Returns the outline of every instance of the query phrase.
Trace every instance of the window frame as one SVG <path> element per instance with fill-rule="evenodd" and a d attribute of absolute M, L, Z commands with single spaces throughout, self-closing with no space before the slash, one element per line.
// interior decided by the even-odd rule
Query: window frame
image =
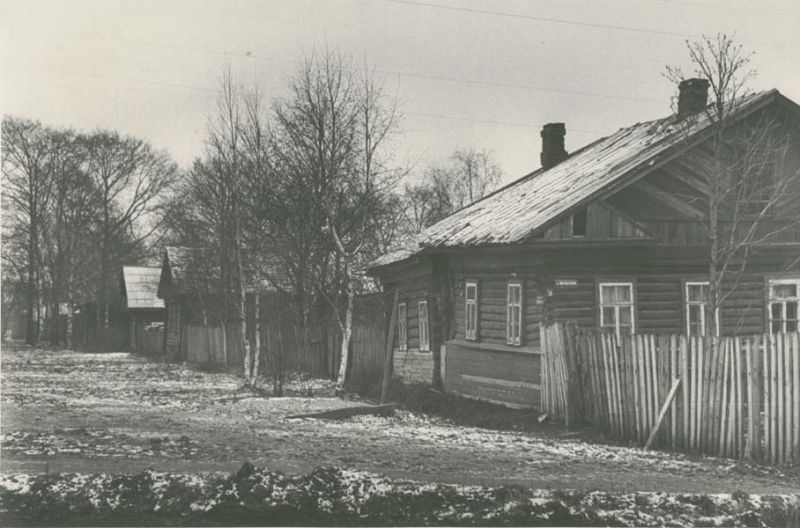
<path fill-rule="evenodd" d="M 418 303 L 418 330 L 419 352 L 430 352 L 430 330 L 429 319 L 428 300 L 420 300 Z M 425 318 L 422 317 L 423 305 L 424 306 Z M 424 334 L 423 331 L 423 322 L 424 324 Z M 425 338 L 423 341 L 423 334 Z"/>
<path fill-rule="evenodd" d="M 637 309 L 636 284 L 636 280 L 614 279 L 601 279 L 597 281 L 597 305 L 598 314 L 597 319 L 598 327 L 601 331 L 605 329 L 604 323 L 603 306 L 613 306 L 615 309 L 615 320 L 614 331 L 618 339 L 621 339 L 619 319 L 619 306 L 630 306 L 631 319 L 630 328 L 631 326 L 630 334 L 633 335 L 636 331 L 637 318 L 636 313 Z M 603 286 L 628 286 L 630 289 L 630 304 L 604 304 L 602 294 Z"/>
<path fill-rule="evenodd" d="M 690 315 L 689 286 L 708 286 L 710 296 L 710 281 L 701 279 L 684 279 L 682 290 L 683 302 L 684 324 L 685 336 L 690 337 Z M 705 307 L 701 310 L 702 326 L 702 336 L 708 335 L 707 315 L 708 309 L 708 301 L 702 303 L 692 302 L 691 305 L 701 305 Z M 720 306 L 715 311 L 715 316 L 717 336 L 721 335 L 720 312 Z"/>
<path fill-rule="evenodd" d="M 523 282 L 518 280 L 507 282 L 506 303 L 506 344 L 514 346 L 522 346 L 523 342 L 523 331 L 524 293 Z M 512 334 L 513 324 L 512 312 L 514 307 L 518 308 L 517 321 L 517 334 L 515 338 Z M 519 288 L 519 301 L 513 305 L 511 301 L 511 292 L 513 288 Z"/>
<path fill-rule="evenodd" d="M 800 277 L 767 277 L 766 311 L 767 329 L 767 334 L 773 334 L 773 321 L 772 306 L 774 302 L 780 302 L 782 305 L 782 318 L 780 319 L 782 328 L 779 333 L 786 333 L 786 323 L 788 320 L 786 317 L 786 309 L 787 301 L 796 303 L 796 312 L 794 321 L 796 322 L 794 332 L 800 331 Z M 788 285 L 795 285 L 795 297 L 786 299 L 778 299 L 773 297 L 772 287 L 776 285 Z"/>
<path fill-rule="evenodd" d="M 398 325 L 398 349 L 401 351 L 407 351 L 408 347 L 408 336 L 407 327 L 408 319 L 407 302 L 400 302 L 398 305 L 397 321 Z"/>
<path fill-rule="evenodd" d="M 465 285 L 464 293 L 465 297 L 465 340 L 477 341 L 478 337 L 478 331 L 480 322 L 479 315 L 480 304 L 479 297 L 479 284 L 477 280 L 466 280 Z M 470 329 L 470 306 L 473 306 L 474 321 L 473 322 L 473 328 Z M 474 299 L 469 299 L 469 289 L 474 287 L 475 293 Z"/>

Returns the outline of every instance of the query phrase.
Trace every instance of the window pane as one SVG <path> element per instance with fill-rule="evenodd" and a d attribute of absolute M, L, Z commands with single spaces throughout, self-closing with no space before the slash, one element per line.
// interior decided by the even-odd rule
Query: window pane
<path fill-rule="evenodd" d="M 619 328 L 619 334 L 621 335 L 632 334 L 633 332 L 632 326 L 626 325 L 620 325 Z"/>
<path fill-rule="evenodd" d="M 695 324 L 699 324 L 701 321 L 701 311 L 704 307 L 701 305 L 688 305 L 688 311 L 689 321 L 690 325 Z"/>
<path fill-rule="evenodd" d="M 605 304 L 614 302 L 614 286 L 601 286 L 601 303 Z"/>
<path fill-rule="evenodd" d="M 772 286 L 773 292 L 773 298 L 781 299 L 792 298 L 797 298 L 797 284 L 776 284 Z"/>
<path fill-rule="evenodd" d="M 602 325 L 605 327 L 614 327 L 616 323 L 615 315 L 615 311 L 613 307 L 603 307 L 602 312 Z"/>
<path fill-rule="evenodd" d="M 519 304 L 520 301 L 521 289 L 518 285 L 509 285 L 509 304 Z"/>
<path fill-rule="evenodd" d="M 778 321 L 782 319 L 782 313 L 783 303 L 771 303 L 771 319 Z"/>
<path fill-rule="evenodd" d="M 782 322 L 780 321 L 774 320 L 771 324 L 771 332 L 774 333 L 778 333 L 782 332 Z"/>
<path fill-rule="evenodd" d="M 787 320 L 786 325 L 786 332 L 796 332 L 797 330 L 798 322 L 795 320 Z"/>
<path fill-rule="evenodd" d="M 475 300 L 476 298 L 476 286 L 473 284 L 468 284 L 466 287 L 466 296 L 467 300 Z"/>
<path fill-rule="evenodd" d="M 626 303 L 631 301 L 631 288 L 625 284 L 621 286 L 616 286 L 616 301 L 619 302 L 626 302 Z"/>
<path fill-rule="evenodd" d="M 785 320 L 792 320 L 796 321 L 798 318 L 798 302 L 787 302 L 785 305 Z"/>
<path fill-rule="evenodd" d="M 690 302 L 707 302 L 709 293 L 709 286 L 705 284 L 688 284 L 687 287 L 687 300 Z"/>

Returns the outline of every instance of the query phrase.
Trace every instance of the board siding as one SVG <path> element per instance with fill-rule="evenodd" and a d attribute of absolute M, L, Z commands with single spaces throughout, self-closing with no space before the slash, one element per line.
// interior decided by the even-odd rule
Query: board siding
<path fill-rule="evenodd" d="M 450 340 L 446 344 L 446 362 L 444 387 L 446 391 L 474 398 L 516 406 L 538 408 L 540 404 L 540 355 L 535 351 L 508 351 L 490 350 L 471 344 Z"/>

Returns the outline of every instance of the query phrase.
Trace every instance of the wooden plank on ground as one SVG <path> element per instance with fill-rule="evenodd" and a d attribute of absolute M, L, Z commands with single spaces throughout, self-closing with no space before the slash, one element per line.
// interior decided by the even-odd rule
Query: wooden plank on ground
<path fill-rule="evenodd" d="M 367 415 L 390 416 L 394 413 L 395 404 L 383 404 L 381 405 L 356 406 L 313 413 L 287 416 L 286 419 L 314 418 L 323 419 L 344 419 L 360 415 Z"/>

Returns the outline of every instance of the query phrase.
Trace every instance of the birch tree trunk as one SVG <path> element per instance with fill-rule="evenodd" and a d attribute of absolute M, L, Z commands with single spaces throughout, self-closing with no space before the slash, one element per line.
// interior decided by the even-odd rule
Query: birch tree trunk
<path fill-rule="evenodd" d="M 254 315 L 255 319 L 254 324 L 254 330 L 252 346 L 253 361 L 251 381 L 250 383 L 252 387 L 256 387 L 257 383 L 257 378 L 259 370 L 260 357 L 261 353 L 260 338 L 260 331 L 261 327 L 260 322 L 260 307 L 259 294 L 257 292 L 254 299 Z"/>
<path fill-rule="evenodd" d="M 341 350 L 341 358 L 337 380 L 337 386 L 336 391 L 341 397 L 344 393 L 344 389 L 349 361 L 349 351 L 352 332 L 353 307 L 354 303 L 354 290 L 352 280 L 349 276 L 349 271 L 345 264 L 345 273 L 347 284 L 347 302 L 344 321 L 340 326 L 342 331 Z"/>

